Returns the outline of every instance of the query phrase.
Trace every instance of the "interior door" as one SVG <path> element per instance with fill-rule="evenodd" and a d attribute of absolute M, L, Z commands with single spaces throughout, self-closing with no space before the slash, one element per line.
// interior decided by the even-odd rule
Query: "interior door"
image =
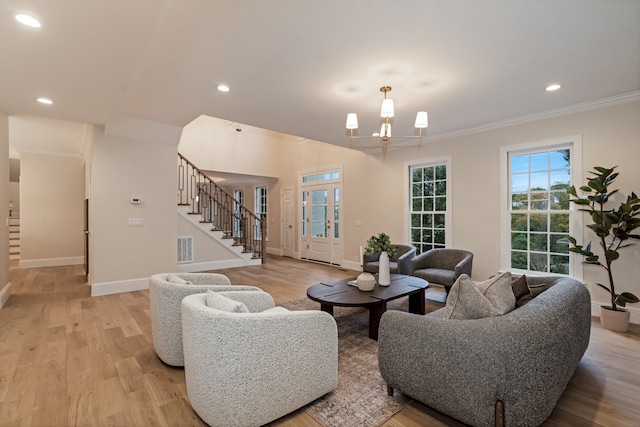
<path fill-rule="evenodd" d="M 89 269 L 89 200 L 85 198 L 84 203 L 84 267 L 85 277 L 88 281 Z"/>
<path fill-rule="evenodd" d="M 281 194 L 281 202 L 282 206 L 281 210 L 282 220 L 282 256 L 293 257 L 294 252 L 293 243 L 295 234 L 294 221 L 294 217 L 293 188 L 290 187 L 282 189 Z"/>

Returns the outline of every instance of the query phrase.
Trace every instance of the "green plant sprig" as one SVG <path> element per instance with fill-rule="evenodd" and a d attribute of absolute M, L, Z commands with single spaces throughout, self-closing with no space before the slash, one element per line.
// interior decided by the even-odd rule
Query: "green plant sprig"
<path fill-rule="evenodd" d="M 373 235 L 368 240 L 365 249 L 366 252 L 379 254 L 385 250 L 388 254 L 391 259 L 398 250 L 391 245 L 390 237 L 384 233 L 379 233 L 377 236 Z"/>

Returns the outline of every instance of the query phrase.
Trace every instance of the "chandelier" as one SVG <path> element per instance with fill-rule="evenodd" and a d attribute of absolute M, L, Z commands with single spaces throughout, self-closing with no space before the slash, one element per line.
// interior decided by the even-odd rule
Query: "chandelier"
<path fill-rule="evenodd" d="M 346 129 L 349 130 L 350 142 L 354 139 L 360 139 L 376 137 L 381 138 L 383 145 L 383 151 L 386 153 L 388 143 L 391 138 L 391 124 L 390 119 L 394 117 L 394 106 L 392 98 L 387 98 L 387 94 L 393 89 L 389 86 L 384 86 L 379 89 L 384 93 L 384 97 L 381 108 L 380 115 L 382 121 L 381 128 L 379 133 L 375 133 L 370 136 L 353 136 L 354 130 L 358 129 L 357 113 L 347 113 Z M 426 111 L 421 111 L 417 113 L 414 126 L 419 130 L 419 135 L 403 136 L 395 136 L 392 138 L 419 138 L 421 143 L 424 129 L 428 127 L 428 116 Z"/>

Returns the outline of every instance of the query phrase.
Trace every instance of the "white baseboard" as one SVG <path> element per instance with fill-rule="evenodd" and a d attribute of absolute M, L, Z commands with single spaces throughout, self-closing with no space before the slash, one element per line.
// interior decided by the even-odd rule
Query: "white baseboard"
<path fill-rule="evenodd" d="M 273 248 L 267 247 L 265 251 L 266 253 L 271 255 L 282 256 L 283 252 L 282 249 L 278 248 Z"/>
<path fill-rule="evenodd" d="M 343 261 L 340 266 L 343 268 L 350 270 L 358 271 L 362 271 L 362 267 L 358 262 L 348 261 Z"/>
<path fill-rule="evenodd" d="M 633 324 L 640 324 L 640 310 L 637 305 L 628 305 L 623 308 L 630 312 L 630 318 L 629 322 Z M 600 317 L 600 307 L 603 305 L 610 306 L 610 302 L 598 302 L 592 301 L 591 306 L 591 312 L 592 316 Z"/>
<path fill-rule="evenodd" d="M 98 283 L 93 283 L 91 286 L 91 296 L 93 297 L 135 291 L 144 290 L 149 288 L 149 278 L 145 278 L 141 279 L 135 279 L 119 281 Z"/>
<path fill-rule="evenodd" d="M 21 259 L 19 262 L 19 268 L 36 268 L 51 267 L 73 265 L 83 265 L 85 260 L 83 256 L 79 257 L 54 258 L 44 259 Z"/>
<path fill-rule="evenodd" d="M 233 268 L 251 265 L 257 265 L 261 264 L 261 259 L 252 260 L 234 259 L 232 260 L 228 260 L 214 261 L 194 263 L 178 264 L 178 272 L 183 273 L 201 272 L 226 268 Z"/>
<path fill-rule="evenodd" d="M 11 294 L 11 282 L 8 282 L 0 291 L 0 310 L 8 300 Z"/>

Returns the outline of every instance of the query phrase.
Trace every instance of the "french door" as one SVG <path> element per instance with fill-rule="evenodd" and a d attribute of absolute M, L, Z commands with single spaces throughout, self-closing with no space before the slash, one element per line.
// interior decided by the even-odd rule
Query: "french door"
<path fill-rule="evenodd" d="M 301 189 L 302 213 L 301 235 L 302 239 L 301 250 L 301 258 L 335 264 L 340 264 L 342 260 L 342 249 L 340 213 L 340 183 L 322 182 L 317 184 L 308 184 Z"/>

